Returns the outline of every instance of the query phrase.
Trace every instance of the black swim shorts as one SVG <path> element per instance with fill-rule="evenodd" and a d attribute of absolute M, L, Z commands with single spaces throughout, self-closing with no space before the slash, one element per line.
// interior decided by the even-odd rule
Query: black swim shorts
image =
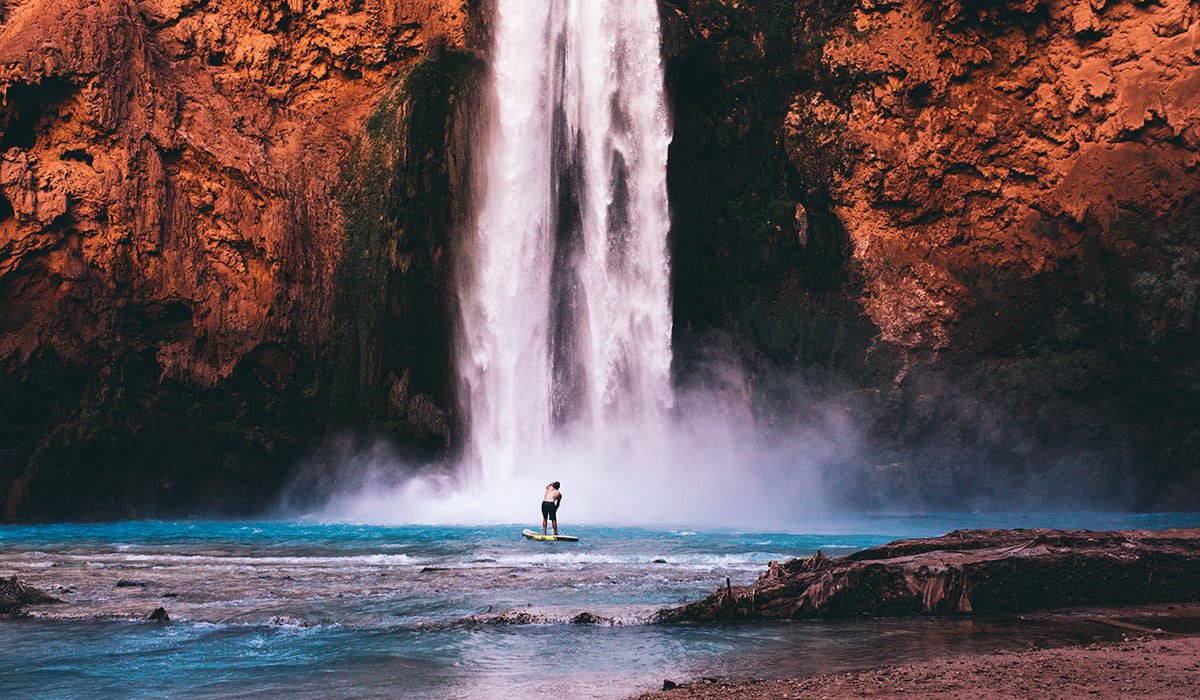
<path fill-rule="evenodd" d="M 557 503 L 550 501 L 543 501 L 541 505 L 541 511 L 544 519 L 547 519 L 556 522 Z"/>

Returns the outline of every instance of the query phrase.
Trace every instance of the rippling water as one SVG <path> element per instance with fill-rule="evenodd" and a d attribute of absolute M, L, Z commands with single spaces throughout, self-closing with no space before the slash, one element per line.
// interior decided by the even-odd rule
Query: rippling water
<path fill-rule="evenodd" d="M 136 697 L 141 696 L 288 697 L 620 697 L 659 686 L 664 678 L 789 675 L 910 659 L 954 649 L 1076 639 L 1092 631 L 1003 620 L 886 620 L 825 623 L 665 627 L 643 624 L 656 609 L 703 597 L 729 578 L 735 585 L 753 581 L 770 560 L 806 556 L 819 549 L 834 556 L 901 537 L 935 535 L 959 527 L 1085 527 L 1101 529 L 1200 525 L 1200 516 L 1079 514 L 864 517 L 827 524 L 819 534 L 577 527 L 578 543 L 539 543 L 520 538 L 521 525 L 476 527 L 384 526 L 298 522 L 147 522 L 0 527 L 0 576 L 15 576 L 68 602 L 36 608 L 28 618 L 0 621 L 0 697 Z M 173 618 L 167 625 L 145 620 L 159 606 Z M 595 624 L 580 624 L 580 613 L 592 615 Z"/>

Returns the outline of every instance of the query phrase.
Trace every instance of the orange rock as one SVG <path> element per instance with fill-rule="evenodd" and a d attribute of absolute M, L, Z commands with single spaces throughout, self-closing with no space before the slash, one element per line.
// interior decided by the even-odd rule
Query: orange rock
<path fill-rule="evenodd" d="M 886 340 L 919 350 L 947 347 L 966 297 L 955 279 L 1001 268 L 1032 278 L 1075 255 L 1081 236 L 1122 248 L 1113 228 L 1121 211 L 1167 220 L 1196 194 L 1200 90 L 1196 53 L 1197 22 L 1186 0 L 1155 4 L 1028 3 L 999 10 L 991 28 L 980 28 L 958 3 L 944 4 L 941 17 L 929 17 L 915 0 L 893 3 L 859 3 L 853 31 L 841 30 L 823 53 L 832 70 L 865 75 L 868 84 L 853 94 L 848 110 L 827 99 L 795 99 L 787 125 L 823 124 L 847 152 L 862 153 L 832 180 L 836 213 L 848 232 L 856 267 L 865 280 L 863 306 Z M 1032 12 L 1038 6 L 1046 17 L 1024 21 L 1006 13 Z M 948 240 L 954 240 L 955 255 L 943 254 Z M 911 92 L 919 85 L 928 86 L 919 100 Z M 888 241 L 904 239 L 903 255 Z"/>
<path fill-rule="evenodd" d="M 292 334 L 320 337 L 326 330 L 333 274 L 340 250 L 341 222 L 335 183 L 347 147 L 391 79 L 433 45 L 465 46 L 468 18 L 464 0 L 295 3 L 286 1 L 202 3 L 194 0 L 28 0 L 9 3 L 0 31 L 0 89 L 6 128 L 0 162 L 0 195 L 10 212 L 0 223 L 0 276 L 51 274 L 54 292 L 21 301 L 27 307 L 0 341 L 0 361 L 35 337 L 65 356 L 98 351 L 76 332 L 68 332 L 55 308 L 82 300 L 94 303 L 95 290 L 83 278 L 62 276 L 65 255 L 81 268 L 101 271 L 117 301 L 151 306 L 175 299 L 193 310 L 191 332 L 157 352 L 163 375 L 211 384 L 227 376 L 241 357 L 269 338 Z M 50 253 L 57 260 L 47 269 L 34 268 L 33 262 Z"/>

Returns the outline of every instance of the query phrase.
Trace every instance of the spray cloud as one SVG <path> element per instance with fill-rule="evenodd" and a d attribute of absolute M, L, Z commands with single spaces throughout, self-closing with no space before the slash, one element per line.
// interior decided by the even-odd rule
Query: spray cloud
<path fill-rule="evenodd" d="M 563 482 L 564 516 L 578 522 L 763 524 L 815 508 L 819 501 L 817 465 L 844 447 L 837 426 L 770 436 L 755 427 L 741 376 L 727 364 L 713 361 L 707 386 L 675 393 L 671 385 L 671 316 L 667 236 L 670 224 L 665 177 L 671 133 L 665 99 L 657 7 L 642 0 L 564 0 L 554 3 L 497 0 L 490 88 L 474 174 L 476 207 L 456 258 L 458 394 L 468 428 L 461 462 L 449 475 L 418 468 L 411 476 L 377 451 L 346 457 L 327 512 L 352 519 L 392 522 L 514 522 L 531 520 L 542 486 L 553 479 Z"/>

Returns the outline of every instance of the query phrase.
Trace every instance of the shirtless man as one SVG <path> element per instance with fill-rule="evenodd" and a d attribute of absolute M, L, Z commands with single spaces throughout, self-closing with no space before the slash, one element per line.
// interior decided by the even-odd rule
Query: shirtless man
<path fill-rule="evenodd" d="M 546 490 L 544 494 L 541 509 L 543 517 L 543 522 L 542 527 L 543 535 L 547 535 L 547 521 L 552 521 L 554 535 L 557 536 L 558 532 L 556 513 L 562 498 L 562 494 L 559 490 L 560 482 L 554 481 L 546 486 Z"/>

